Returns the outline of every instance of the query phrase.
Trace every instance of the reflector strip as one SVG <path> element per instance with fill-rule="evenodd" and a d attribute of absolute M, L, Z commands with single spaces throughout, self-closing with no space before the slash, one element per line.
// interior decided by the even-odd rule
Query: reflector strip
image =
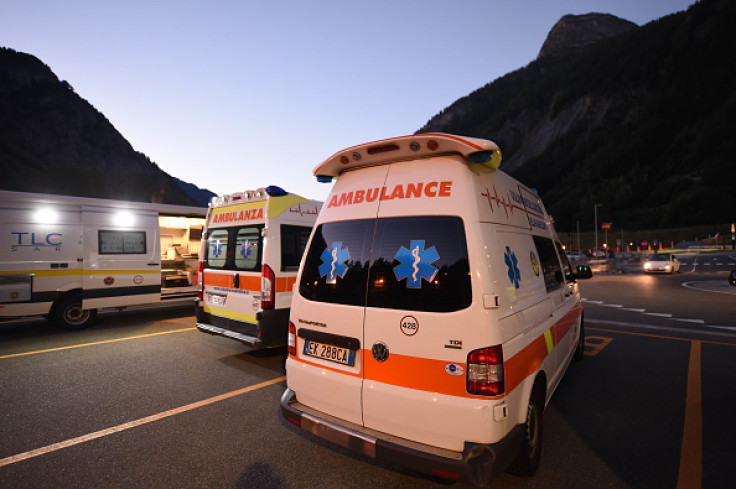
<path fill-rule="evenodd" d="M 544 336 L 547 348 L 547 351 L 549 355 L 552 351 L 554 347 L 554 343 L 552 338 L 551 329 L 546 331 L 545 330 Z"/>
<path fill-rule="evenodd" d="M 222 309 L 205 306 L 203 309 L 205 313 L 208 313 L 213 315 L 250 323 L 257 324 L 257 318 L 254 316 L 235 312 Z"/>

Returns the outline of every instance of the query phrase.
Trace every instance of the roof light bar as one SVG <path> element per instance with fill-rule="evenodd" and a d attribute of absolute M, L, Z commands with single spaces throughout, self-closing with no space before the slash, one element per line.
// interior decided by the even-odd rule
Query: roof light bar
<path fill-rule="evenodd" d="M 313 170 L 319 182 L 328 182 L 330 177 L 336 177 L 345 170 L 359 167 L 374 166 L 405 160 L 447 154 L 456 154 L 461 156 L 472 163 L 481 163 L 495 170 L 500 165 L 501 157 L 500 150 L 496 144 L 487 140 L 463 137 L 439 133 L 427 133 L 398 137 L 369 143 L 348 148 L 335 154 Z"/>

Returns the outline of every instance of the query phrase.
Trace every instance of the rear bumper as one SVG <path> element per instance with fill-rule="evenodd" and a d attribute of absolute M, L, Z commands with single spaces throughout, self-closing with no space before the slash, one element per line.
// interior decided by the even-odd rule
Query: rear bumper
<path fill-rule="evenodd" d="M 202 332 L 226 337 L 240 341 L 255 349 L 285 345 L 287 341 L 288 331 L 289 309 L 267 310 L 256 313 L 257 324 L 241 321 L 206 313 L 198 303 L 196 307 L 196 326 Z"/>
<path fill-rule="evenodd" d="M 347 423 L 327 416 L 321 417 L 318 413 L 310 412 L 296 400 L 296 394 L 287 388 L 281 398 L 281 413 L 286 419 L 309 433 L 366 456 L 402 466 L 417 472 L 456 481 L 461 480 L 483 487 L 502 473 L 515 457 L 522 445 L 524 433 L 523 425 L 519 425 L 510 431 L 506 437 L 494 444 L 465 443 L 465 449 L 461 452 L 453 452 L 408 441 L 403 444 L 401 439 L 369 430 L 360 429 Z"/>

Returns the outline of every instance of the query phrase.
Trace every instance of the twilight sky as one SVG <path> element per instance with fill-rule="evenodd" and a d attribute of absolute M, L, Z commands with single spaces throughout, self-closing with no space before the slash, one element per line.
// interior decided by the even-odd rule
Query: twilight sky
<path fill-rule="evenodd" d="M 3 0 L 0 10 L 0 45 L 37 56 L 62 80 L 69 82 L 78 94 L 101 112 L 134 147 L 172 175 L 222 195 L 273 184 L 306 197 L 324 200 L 330 186 L 316 182 L 310 171 L 327 157 L 346 147 L 379 139 L 413 133 L 443 108 L 474 90 L 534 60 L 552 26 L 565 14 L 609 13 L 641 25 L 674 12 L 684 10 L 696 0 L 375 0 L 358 2 L 350 0 L 124 0 Z"/>

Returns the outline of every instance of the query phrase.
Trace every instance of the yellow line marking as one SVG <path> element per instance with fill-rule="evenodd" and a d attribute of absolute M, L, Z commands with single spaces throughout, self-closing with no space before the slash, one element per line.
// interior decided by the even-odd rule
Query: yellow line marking
<path fill-rule="evenodd" d="M 700 489 L 702 485 L 702 400 L 701 377 L 701 342 L 697 340 L 691 340 L 691 346 L 688 376 L 685 417 L 677 489 Z"/>
<path fill-rule="evenodd" d="M 677 489 L 700 489 L 702 485 L 702 396 L 701 373 L 701 347 L 703 343 L 730 346 L 736 346 L 732 343 L 719 342 L 706 340 L 694 340 L 686 338 L 673 337 L 643 333 L 637 333 L 599 328 L 586 328 L 592 330 L 654 338 L 687 341 L 691 344 L 688 372 L 688 379 L 686 397 L 685 415 Z"/>
<path fill-rule="evenodd" d="M 112 343 L 131 340 L 151 337 L 168 334 L 190 331 L 196 330 L 197 329 L 194 327 L 187 328 L 167 331 L 134 336 L 114 339 L 88 343 L 72 345 L 61 347 L 27 352 L 4 355 L 0 356 L 0 360 L 5 359 L 24 356 L 46 353 L 99 345 Z"/>
<path fill-rule="evenodd" d="M 584 354 L 588 356 L 595 356 L 613 340 L 613 338 L 604 337 L 600 336 L 586 336 L 585 339 L 584 346 L 593 349 L 590 351 L 585 351 Z M 595 343 L 597 339 L 599 342 Z"/>
<path fill-rule="evenodd" d="M 284 381 L 287 377 L 280 377 L 196 402 L 126 423 L 74 438 L 2 459 L 0 459 L 0 467 L 8 465 L 90 441 L 117 433 L 166 418 L 251 392 Z"/>

